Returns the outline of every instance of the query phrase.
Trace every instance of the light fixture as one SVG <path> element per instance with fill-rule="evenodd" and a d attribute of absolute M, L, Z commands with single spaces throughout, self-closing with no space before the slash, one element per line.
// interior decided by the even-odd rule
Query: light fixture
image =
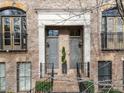
<path fill-rule="evenodd" d="M 46 42 L 46 47 L 49 47 L 50 46 L 48 42 Z"/>
<path fill-rule="evenodd" d="M 79 42 L 79 48 L 81 48 L 83 44 L 81 40 Z"/>

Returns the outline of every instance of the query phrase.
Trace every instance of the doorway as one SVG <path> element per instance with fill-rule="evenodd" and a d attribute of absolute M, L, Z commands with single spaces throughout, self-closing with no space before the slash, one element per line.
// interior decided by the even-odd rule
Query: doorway
<path fill-rule="evenodd" d="M 46 32 L 45 30 L 46 38 L 46 65 L 47 63 L 46 68 L 46 72 L 47 70 L 52 68 L 51 65 L 52 64 L 54 64 L 55 73 L 60 74 L 62 74 L 62 70 L 63 68 L 62 63 L 63 65 L 62 59 L 63 55 L 62 50 L 63 52 L 63 46 L 65 49 L 65 57 L 67 68 L 67 74 L 74 71 L 76 68 L 76 63 L 83 63 L 83 27 L 81 26 L 46 26 Z"/>

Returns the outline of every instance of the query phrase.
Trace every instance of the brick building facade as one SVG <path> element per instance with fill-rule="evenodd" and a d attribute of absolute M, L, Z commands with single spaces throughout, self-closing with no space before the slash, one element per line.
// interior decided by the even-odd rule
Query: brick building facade
<path fill-rule="evenodd" d="M 106 15 L 110 12 L 106 12 L 110 9 L 113 11 L 115 6 L 115 2 L 111 0 L 108 0 L 108 2 L 101 2 L 105 0 L 78 0 L 80 1 L 72 0 L 0 0 L 0 45 L 0 81 L 1 91 L 12 91 L 16 93 L 27 91 L 35 87 L 35 82 L 40 79 L 44 78 L 46 75 L 46 63 L 54 63 L 55 70 L 56 76 L 62 76 L 62 68 L 61 64 L 62 64 L 61 60 L 62 54 L 62 47 L 65 47 L 66 54 L 67 68 L 67 76 L 70 78 L 76 77 L 76 63 L 86 64 L 90 62 L 90 79 L 94 81 L 95 87 L 95 93 L 99 90 L 98 87 L 99 83 L 98 81 L 106 80 L 110 80 L 113 87 L 123 91 L 123 62 L 124 58 L 123 45 L 123 35 L 121 32 L 118 36 L 117 30 L 114 34 L 107 34 L 101 33 L 105 26 L 106 28 L 110 27 L 110 33 L 114 29 L 117 29 L 116 25 L 118 25 L 116 21 L 117 19 L 113 19 L 114 21 L 111 23 L 116 23 L 114 28 L 112 24 L 107 26 L 103 25 L 110 21 L 102 22 L 105 20 L 111 20 L 111 19 L 103 19 L 104 16 L 106 18 L 114 16 Z M 82 73 L 83 77 L 88 72 L 87 69 L 88 69 L 87 65 L 83 65 L 84 74 Z M 119 17 L 115 14 L 114 17 Z M 121 43 L 117 42 L 119 39 Z M 99 66 L 103 66 L 103 68 Z"/>

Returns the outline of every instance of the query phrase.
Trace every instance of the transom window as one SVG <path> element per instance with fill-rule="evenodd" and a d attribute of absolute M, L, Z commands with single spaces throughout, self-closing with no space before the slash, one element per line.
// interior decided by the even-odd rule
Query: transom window
<path fill-rule="evenodd" d="M 57 30 L 49 29 L 47 32 L 47 36 L 59 36 L 59 30 Z"/>
<path fill-rule="evenodd" d="M 26 26 L 26 13 L 24 11 L 17 9 L 13 8 L 9 8 L 9 9 L 0 10 L 0 29 L 1 27 L 0 32 L 0 50 L 26 50 L 27 46 L 27 41 Z"/>
<path fill-rule="evenodd" d="M 70 32 L 70 36 L 80 36 L 81 32 L 79 28 L 78 30 L 71 30 Z"/>

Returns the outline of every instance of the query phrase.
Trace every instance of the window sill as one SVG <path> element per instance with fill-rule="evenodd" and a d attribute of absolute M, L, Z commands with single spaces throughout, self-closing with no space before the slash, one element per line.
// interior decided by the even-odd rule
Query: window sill
<path fill-rule="evenodd" d="M 4 91 L 0 91 L 0 93 L 7 93 Z"/>
<path fill-rule="evenodd" d="M 21 90 L 17 92 L 22 93 L 27 92 L 25 93 L 29 92 L 30 93 L 30 90 L 26 90 L 22 91 Z"/>
<path fill-rule="evenodd" d="M 100 49 L 103 51 L 124 51 L 124 49 Z"/>
<path fill-rule="evenodd" d="M 27 52 L 27 49 L 21 49 L 19 50 L 0 50 L 0 52 Z"/>

